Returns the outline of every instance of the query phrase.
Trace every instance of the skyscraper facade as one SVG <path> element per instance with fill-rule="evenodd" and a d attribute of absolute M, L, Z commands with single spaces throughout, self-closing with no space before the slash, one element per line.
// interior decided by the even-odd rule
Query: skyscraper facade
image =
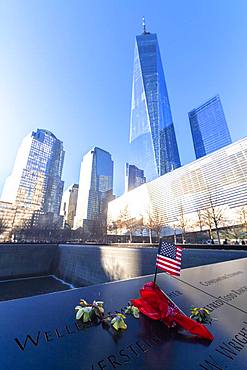
<path fill-rule="evenodd" d="M 111 154 L 97 147 L 93 147 L 88 153 L 84 155 L 81 165 L 78 196 L 75 223 L 75 228 L 82 227 L 86 221 L 98 220 L 100 216 L 106 218 L 107 207 L 108 201 L 112 200 L 113 186 L 113 162 L 111 158 Z"/>
<path fill-rule="evenodd" d="M 61 209 L 60 213 L 63 218 L 63 222 L 64 226 L 68 225 L 71 228 L 75 227 L 74 226 L 74 220 L 76 213 L 79 185 L 77 184 L 73 184 L 65 191 L 62 198 Z"/>
<path fill-rule="evenodd" d="M 53 213 L 58 216 L 59 214 L 64 182 L 61 179 L 64 157 L 63 143 L 55 137 L 55 135 L 48 131 L 43 129 L 39 129 L 35 132 L 32 132 L 24 138 L 18 151 L 12 173 L 7 179 L 5 183 L 2 195 L 2 200 L 8 202 L 14 203 L 18 207 L 28 208 L 33 211 L 39 211 Z"/>
<path fill-rule="evenodd" d="M 0 240 L 1 242 L 5 241 L 9 241 L 11 236 L 11 231 L 13 227 L 16 214 L 16 207 L 11 203 L 0 201 Z M 3 227 L 1 227 L 1 221 L 3 221 Z"/>
<path fill-rule="evenodd" d="M 173 170 L 181 166 L 179 155 L 170 106 L 158 42 L 157 35 L 147 32 L 144 23 L 144 29 L 142 34 L 136 37 L 136 41 L 134 55 L 134 63 L 132 93 L 131 121 L 130 128 L 130 162 L 143 169 L 148 182 L 164 174 Z"/>
<path fill-rule="evenodd" d="M 188 113 L 190 124 L 194 147 L 195 153 L 197 159 L 215 151 L 231 143 L 231 138 L 225 117 L 223 109 L 219 95 L 215 96 L 197 108 L 192 110 Z"/>
<path fill-rule="evenodd" d="M 125 168 L 125 192 L 127 192 L 145 183 L 146 181 L 146 179 L 144 175 L 144 171 L 133 165 L 131 165 L 128 163 L 126 163 Z"/>

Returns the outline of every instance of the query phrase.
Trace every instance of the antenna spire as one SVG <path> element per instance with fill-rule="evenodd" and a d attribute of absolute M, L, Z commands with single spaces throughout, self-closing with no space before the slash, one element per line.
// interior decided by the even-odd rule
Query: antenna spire
<path fill-rule="evenodd" d="M 147 33 L 146 29 L 146 25 L 144 16 L 142 17 L 142 21 L 143 33 L 146 34 Z"/>

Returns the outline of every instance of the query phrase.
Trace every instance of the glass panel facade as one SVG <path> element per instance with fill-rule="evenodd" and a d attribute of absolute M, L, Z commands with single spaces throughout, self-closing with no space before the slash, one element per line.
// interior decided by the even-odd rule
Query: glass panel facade
<path fill-rule="evenodd" d="M 125 192 L 127 192 L 141 185 L 146 182 L 146 178 L 144 176 L 144 171 L 140 169 L 133 165 L 131 165 L 128 163 L 126 163 L 125 170 Z"/>
<path fill-rule="evenodd" d="M 84 220 L 96 220 L 101 215 L 106 212 L 105 208 L 108 201 L 112 199 L 113 179 L 113 162 L 111 158 L 111 154 L 99 148 L 95 147 L 84 155 L 81 165 L 80 179 L 76 214 L 75 223 L 75 228 L 82 227 Z"/>
<path fill-rule="evenodd" d="M 61 201 L 64 183 L 61 179 L 64 157 L 63 143 L 54 136 L 51 132 L 38 128 L 37 132 L 33 132 L 24 139 L 18 151 L 13 171 L 11 175 L 6 181 L 3 191 L 2 200 L 12 202 L 19 208 L 23 207 L 44 212 L 50 212 L 59 215 Z"/>
<path fill-rule="evenodd" d="M 196 158 L 199 158 L 223 147 L 231 143 L 231 139 L 228 127 L 226 121 L 222 105 L 219 96 L 217 95 L 199 107 L 195 109 L 188 113 L 193 141 Z"/>
<path fill-rule="evenodd" d="M 63 225 L 69 226 L 71 228 L 75 227 L 74 226 L 74 220 L 76 213 L 77 202 L 79 185 L 77 184 L 72 184 L 64 193 L 62 199 L 61 207 L 60 211 L 60 215 L 63 216 Z"/>
<path fill-rule="evenodd" d="M 132 93 L 131 123 L 130 126 L 130 159 L 133 164 L 144 170 L 144 174 L 149 181 L 158 177 L 176 168 L 180 167 L 180 161 L 172 117 L 159 48 L 158 42 L 156 34 L 152 34 L 145 32 L 141 35 L 136 37 L 136 42 L 134 56 L 134 63 Z"/>

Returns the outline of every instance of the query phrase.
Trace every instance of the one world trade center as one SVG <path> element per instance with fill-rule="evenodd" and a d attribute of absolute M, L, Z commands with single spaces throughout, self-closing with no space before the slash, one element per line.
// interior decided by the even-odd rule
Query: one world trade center
<path fill-rule="evenodd" d="M 130 133 L 130 162 L 144 170 L 148 182 L 181 166 L 170 106 L 157 37 L 157 35 L 147 32 L 143 18 L 143 33 L 136 37 L 132 91 L 132 99 Z"/>

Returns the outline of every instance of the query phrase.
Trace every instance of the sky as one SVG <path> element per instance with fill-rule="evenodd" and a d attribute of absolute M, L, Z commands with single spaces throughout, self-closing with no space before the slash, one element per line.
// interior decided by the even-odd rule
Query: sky
<path fill-rule="evenodd" d="M 110 152 L 114 161 L 114 193 L 120 195 L 124 189 L 124 171 L 129 135 L 134 46 L 135 36 L 142 32 L 141 17 L 145 16 L 148 31 L 157 33 L 182 165 L 195 159 L 188 117 L 188 112 L 216 94 L 220 95 L 233 142 L 247 135 L 247 47 L 247 0 L 155 0 L 34 0 L 0 0 L 0 194 L 5 180 L 12 170 L 17 150 L 22 140 L 30 132 L 42 127 L 50 130 L 64 143 L 65 157 L 63 176 L 66 189 L 70 184 L 79 182 L 80 165 L 83 155 L 94 145 Z"/>

